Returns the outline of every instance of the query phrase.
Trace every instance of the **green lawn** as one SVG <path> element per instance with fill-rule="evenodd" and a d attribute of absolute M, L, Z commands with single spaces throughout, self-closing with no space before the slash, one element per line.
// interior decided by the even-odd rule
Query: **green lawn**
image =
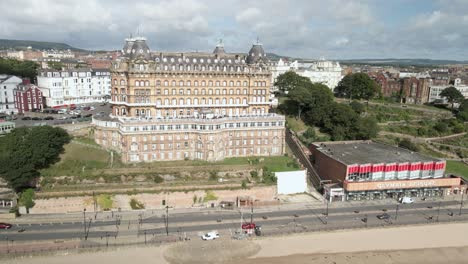
<path fill-rule="evenodd" d="M 446 172 L 454 174 L 458 176 L 461 176 L 468 180 L 468 165 L 465 164 L 465 163 L 458 161 L 447 160 L 447 167 Z"/>

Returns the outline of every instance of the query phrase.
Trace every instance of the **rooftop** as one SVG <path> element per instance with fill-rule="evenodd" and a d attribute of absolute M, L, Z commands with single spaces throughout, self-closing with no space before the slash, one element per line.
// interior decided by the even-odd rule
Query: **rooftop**
<path fill-rule="evenodd" d="M 439 159 L 426 156 L 406 149 L 370 141 L 343 141 L 339 142 L 322 142 L 314 143 L 318 150 L 327 155 L 347 165 L 360 164 L 365 164 L 372 163 L 370 164 L 389 163 L 420 162 L 439 161 Z"/>

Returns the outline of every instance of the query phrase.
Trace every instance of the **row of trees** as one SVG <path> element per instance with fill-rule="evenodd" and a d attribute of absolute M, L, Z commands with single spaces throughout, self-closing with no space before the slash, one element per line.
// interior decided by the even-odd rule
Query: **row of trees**
<path fill-rule="evenodd" d="M 24 78 L 28 78 L 32 81 L 34 81 L 37 75 L 38 64 L 34 62 L 30 61 L 20 61 L 15 59 L 1 58 L 0 59 L 0 73 L 4 74 L 8 74 L 18 76 L 20 76 Z"/>
<path fill-rule="evenodd" d="M 372 117 L 364 117 L 360 114 L 364 111 L 364 106 L 358 102 L 354 102 L 350 105 L 342 104 L 334 102 L 334 96 L 330 89 L 325 85 L 311 82 L 308 78 L 302 77 L 293 72 L 289 72 L 279 76 L 275 85 L 282 91 L 287 91 L 287 95 L 286 99 L 279 107 L 280 111 L 286 114 L 303 120 L 307 125 L 319 127 L 324 132 L 329 134 L 333 140 L 367 139 L 375 137 L 378 132 L 377 121 Z M 368 92 L 359 92 L 360 96 L 370 96 Z M 361 80 L 361 77 L 356 78 Z M 353 83 L 358 83 L 358 80 Z"/>
<path fill-rule="evenodd" d="M 58 161 L 60 153 L 64 150 L 63 146 L 70 141 L 71 138 L 67 132 L 61 128 L 46 126 L 38 126 L 40 127 L 22 128 L 17 128 L 12 133 L 0 138 L 0 177 L 4 179 L 15 191 L 19 192 L 24 189 L 30 187 L 34 187 L 39 175 L 39 170 L 45 168 Z"/>

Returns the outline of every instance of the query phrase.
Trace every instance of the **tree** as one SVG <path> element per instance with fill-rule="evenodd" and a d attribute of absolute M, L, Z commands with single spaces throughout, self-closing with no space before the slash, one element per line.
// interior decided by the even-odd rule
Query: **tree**
<path fill-rule="evenodd" d="M 455 87 L 452 86 L 445 89 L 440 93 L 440 97 L 446 98 L 447 101 L 452 104 L 452 109 L 454 108 L 454 104 L 462 102 L 464 99 L 464 97 L 460 91 L 455 88 Z"/>
<path fill-rule="evenodd" d="M 365 140 L 369 139 L 374 138 L 376 137 L 379 131 L 379 128 L 377 120 L 373 117 L 360 117 L 356 123 L 355 130 L 355 139 Z"/>
<path fill-rule="evenodd" d="M 34 207 L 35 204 L 34 200 L 35 196 L 34 190 L 30 188 L 25 190 L 20 194 L 19 201 L 19 205 L 23 206 L 26 208 L 26 212 L 29 213 L 29 209 L 33 207 Z"/>
<path fill-rule="evenodd" d="M 48 126 L 39 126 L 41 127 L 23 128 L 17 128 L 12 133 L 0 138 L 0 175 L 11 187 L 17 191 L 30 187 L 35 186 L 35 181 L 39 175 L 39 170 L 45 168 L 59 160 L 59 156 L 63 151 L 63 146 L 70 141 L 70 137 L 66 131 L 61 128 L 57 128 Z"/>
<path fill-rule="evenodd" d="M 457 119 L 461 120 L 462 121 L 468 121 L 468 99 L 464 99 L 461 103 L 458 109 L 458 111 L 456 115 Z"/>
<path fill-rule="evenodd" d="M 58 70 L 62 70 L 63 66 L 64 67 L 63 63 L 54 61 L 51 61 L 47 62 L 48 67 L 52 69 Z"/>
<path fill-rule="evenodd" d="M 362 114 L 361 113 L 365 112 L 365 106 L 357 101 L 353 101 L 350 103 L 350 107 L 358 114 Z"/>
<path fill-rule="evenodd" d="M 337 87 L 336 87 L 334 91 L 337 96 L 352 99 L 364 99 L 368 100 L 374 97 L 380 93 L 379 85 L 373 80 L 365 73 L 356 73 L 354 74 L 349 74 L 344 77 L 339 83 Z"/>
<path fill-rule="evenodd" d="M 292 71 L 287 72 L 279 75 L 276 80 L 274 84 L 281 92 L 286 93 L 293 91 L 295 88 L 303 86 L 306 84 L 310 84 L 311 82 L 309 78 L 301 76 L 296 73 Z"/>
<path fill-rule="evenodd" d="M 407 149 L 415 152 L 419 151 L 419 147 L 411 141 L 410 140 L 405 138 L 406 139 L 402 139 L 398 144 L 399 147 Z"/>
<path fill-rule="evenodd" d="M 36 79 L 37 74 L 37 70 L 39 66 L 37 63 L 30 61 L 21 61 L 14 59 L 12 59 L 0 58 L 0 73 L 7 74 L 15 75 L 18 76 L 28 78 L 33 81 Z"/>

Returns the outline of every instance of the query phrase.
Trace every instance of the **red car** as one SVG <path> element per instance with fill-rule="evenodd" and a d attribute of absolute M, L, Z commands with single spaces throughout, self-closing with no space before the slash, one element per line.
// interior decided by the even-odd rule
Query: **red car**
<path fill-rule="evenodd" d="M 256 227 L 255 223 L 246 223 L 242 224 L 242 229 L 254 229 Z"/>
<path fill-rule="evenodd" d="M 0 223 L 0 229 L 9 229 L 13 226 L 11 224 L 5 223 Z"/>

